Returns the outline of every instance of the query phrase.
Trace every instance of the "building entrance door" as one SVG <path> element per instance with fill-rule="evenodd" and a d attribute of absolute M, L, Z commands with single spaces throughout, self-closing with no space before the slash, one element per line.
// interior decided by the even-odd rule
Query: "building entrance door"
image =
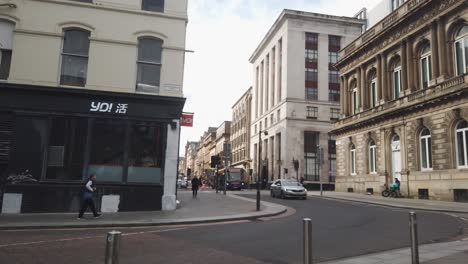
<path fill-rule="evenodd" d="M 392 155 L 392 173 L 393 177 L 392 177 L 391 181 L 392 183 L 396 177 L 400 180 L 401 180 L 401 156 L 400 143 L 400 139 L 397 135 L 393 137 L 391 145 Z"/>

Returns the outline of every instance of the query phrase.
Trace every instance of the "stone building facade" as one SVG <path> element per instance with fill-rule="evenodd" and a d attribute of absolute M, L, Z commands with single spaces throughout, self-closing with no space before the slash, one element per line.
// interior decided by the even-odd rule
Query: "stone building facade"
<path fill-rule="evenodd" d="M 334 139 L 327 134 L 333 128 L 332 123 L 339 119 L 339 79 L 338 72 L 332 65 L 337 62 L 339 50 L 360 35 L 365 21 L 355 18 L 333 16 L 285 9 L 280 15 L 250 58 L 253 70 L 254 81 L 252 91 L 250 155 L 254 171 L 254 179 L 257 179 L 259 143 L 261 146 L 261 172 L 263 180 L 293 177 L 299 179 L 303 177 L 309 183 L 330 182 L 333 178 L 335 167 Z M 299 166 L 296 172 L 292 160 L 298 160 Z M 321 165 L 318 158 L 321 153 L 324 158 Z M 259 142 L 259 131 L 263 141 Z"/>
<path fill-rule="evenodd" d="M 468 2 L 460 0 L 414 0 L 405 2 L 340 52 L 341 59 L 335 66 L 340 69 L 341 87 L 341 117 L 333 132 L 337 136 L 338 172 L 336 187 L 337 191 L 380 192 L 385 184 L 392 183 L 396 177 L 401 180 L 401 191 L 403 195 L 428 199 L 466 201 L 468 193 L 468 74 Z"/>
<path fill-rule="evenodd" d="M 252 89 L 251 86 L 232 107 L 231 139 L 232 157 L 232 166 L 237 168 L 241 168 L 249 172 L 251 165 L 251 160 L 249 155 L 250 151 L 250 142 L 251 120 Z M 246 177 L 246 182 L 250 182 L 250 178 Z M 248 175 L 249 173 L 244 174 Z"/>
<path fill-rule="evenodd" d="M 191 142 L 187 142 L 185 148 L 185 165 L 184 172 L 187 177 L 191 177 L 191 176 L 195 175 L 196 163 L 197 153 L 199 145 L 199 142 L 193 141 Z"/>

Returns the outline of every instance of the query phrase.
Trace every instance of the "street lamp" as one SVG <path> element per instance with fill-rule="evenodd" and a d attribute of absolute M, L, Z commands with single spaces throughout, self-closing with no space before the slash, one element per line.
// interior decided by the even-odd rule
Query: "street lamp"
<path fill-rule="evenodd" d="M 256 210 L 259 211 L 260 211 L 260 179 L 261 163 L 261 159 L 262 143 L 261 136 L 262 132 L 263 132 L 265 136 L 269 135 L 267 131 L 261 131 L 260 129 L 259 134 L 259 141 L 258 158 L 258 162 L 257 181 L 257 187 L 256 206 Z"/>

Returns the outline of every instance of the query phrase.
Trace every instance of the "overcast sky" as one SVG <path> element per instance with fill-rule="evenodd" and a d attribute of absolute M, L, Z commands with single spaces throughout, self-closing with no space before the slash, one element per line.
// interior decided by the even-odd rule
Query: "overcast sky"
<path fill-rule="evenodd" d="M 187 99 L 184 110 L 186 112 L 194 112 L 194 128 L 182 127 L 180 146 L 180 156 L 185 156 L 184 148 L 187 141 L 198 141 L 200 137 L 209 126 L 216 127 L 220 126 L 223 121 L 232 119 L 231 107 L 252 84 L 252 70 L 248 59 L 279 15 L 283 9 L 291 9 L 342 16 L 353 16 L 364 7 L 370 9 L 382 0 L 189 0 L 189 21 L 187 31 L 187 49 L 195 52 L 186 54 L 184 85 L 184 95 Z"/>

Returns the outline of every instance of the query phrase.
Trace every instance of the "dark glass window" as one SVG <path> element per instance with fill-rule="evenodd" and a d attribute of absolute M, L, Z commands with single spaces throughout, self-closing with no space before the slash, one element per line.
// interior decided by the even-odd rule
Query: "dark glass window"
<path fill-rule="evenodd" d="M 164 12 L 164 0 L 142 0 L 142 9 L 144 10 L 158 12 Z"/>
<path fill-rule="evenodd" d="M 12 139 L 13 143 L 10 155 L 10 160 L 8 172 L 9 182 L 15 183 L 31 183 L 39 181 L 41 178 L 43 165 L 43 154 L 46 146 L 47 124 L 47 120 L 44 118 L 16 116 L 14 123 L 13 137 Z"/>
<path fill-rule="evenodd" d="M 340 109 L 332 108 L 331 109 L 331 118 L 329 119 L 334 120 L 335 120 L 335 121 L 339 119 L 340 111 Z"/>
<path fill-rule="evenodd" d="M 0 79 L 4 80 L 8 79 L 10 70 L 11 59 L 13 44 L 13 31 L 15 27 L 15 24 L 5 20 L 0 20 Z"/>
<path fill-rule="evenodd" d="M 138 69 L 137 80 L 137 91 L 148 92 L 157 92 L 156 88 L 160 85 L 161 60 L 162 52 L 162 47 L 163 41 L 159 39 L 153 38 L 140 38 L 138 45 L 138 58 L 137 65 Z"/>
<path fill-rule="evenodd" d="M 317 148 L 319 141 L 319 132 L 304 131 L 304 152 L 305 170 L 304 172 L 306 180 L 317 181 L 319 180 L 319 171 L 318 173 L 319 166 L 317 158 L 317 152 L 318 148 Z"/>
<path fill-rule="evenodd" d="M 125 144 L 125 126 L 124 121 L 108 119 L 99 119 L 94 122 L 92 130 L 92 134 L 90 160 L 88 170 L 88 174 L 95 173 L 99 181 L 113 181 L 118 182 L 122 181 L 123 171 L 124 146 Z"/>
<path fill-rule="evenodd" d="M 341 38 L 342 37 L 338 36 L 329 35 L 329 52 L 334 52 L 338 56 L 337 52 L 341 49 Z"/>
<path fill-rule="evenodd" d="M 309 100 L 318 100 L 318 89 L 314 87 L 307 87 L 306 90 L 306 99 Z"/>
<path fill-rule="evenodd" d="M 64 31 L 64 41 L 62 53 L 62 58 L 61 77 L 60 84 L 66 85 L 85 87 L 87 76 L 88 57 L 90 42 L 89 40 L 90 32 L 78 29 L 69 29 Z"/>
<path fill-rule="evenodd" d="M 3 80 L 7 80 L 9 76 L 11 61 L 12 50 L 1 49 L 0 50 L 0 79 Z"/>
<path fill-rule="evenodd" d="M 316 107 L 307 106 L 307 119 L 317 119 L 318 115 L 318 108 Z"/>
<path fill-rule="evenodd" d="M 133 124 L 130 129 L 130 147 L 128 161 L 128 175 L 127 182 L 153 183 L 162 183 L 163 141 L 163 131 L 162 126 L 159 126 L 153 123 L 141 122 Z"/>
<path fill-rule="evenodd" d="M 71 180 L 81 180 L 83 177 L 84 155 L 86 143 L 88 123 L 88 119 L 84 118 L 62 117 L 52 118 L 50 130 L 48 152 L 47 173 L 46 178 L 50 179 Z"/>

